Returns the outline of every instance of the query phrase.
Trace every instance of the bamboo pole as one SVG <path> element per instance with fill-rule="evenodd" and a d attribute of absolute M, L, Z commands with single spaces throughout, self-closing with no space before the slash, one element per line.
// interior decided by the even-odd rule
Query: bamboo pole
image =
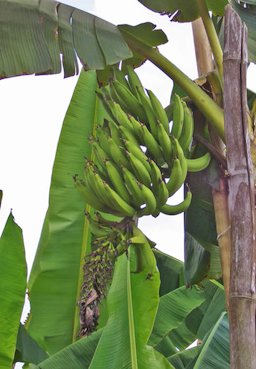
<path fill-rule="evenodd" d="M 231 369 L 256 369 L 255 308 L 256 304 L 255 275 L 256 264 L 255 253 L 255 213 L 253 167 L 250 152 L 250 144 L 247 121 L 246 72 L 247 68 L 247 30 L 236 12 L 228 5 L 225 12 L 224 43 L 224 108 L 227 151 L 227 162 L 229 178 L 229 209 L 231 224 L 231 236 L 232 240 L 231 259 L 230 299 L 229 310 L 230 334 L 230 353 Z"/>
<path fill-rule="evenodd" d="M 225 291 L 227 310 L 229 303 L 230 266 L 230 255 L 231 241 L 230 224 L 228 210 L 228 202 L 227 195 L 228 197 L 227 185 L 225 176 L 220 171 L 219 188 L 212 189 L 212 194 L 214 207 L 217 235 L 217 239 L 220 249 L 220 254 L 222 269 L 222 275 Z M 201 17 L 192 23 L 195 49 L 198 72 L 198 76 L 209 74 L 214 68 L 214 66 L 211 47 Z M 219 138 L 211 131 L 211 137 L 214 142 L 215 147 L 222 152 L 223 145 L 221 143 Z M 220 104 L 221 99 L 218 98 L 219 91 L 213 91 L 218 104 Z"/>

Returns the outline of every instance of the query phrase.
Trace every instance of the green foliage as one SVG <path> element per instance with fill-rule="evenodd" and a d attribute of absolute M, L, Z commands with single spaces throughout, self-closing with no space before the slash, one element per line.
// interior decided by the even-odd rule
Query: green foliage
<path fill-rule="evenodd" d="M 26 275 L 27 271 L 25 257 L 25 253 L 22 232 L 20 228 L 15 222 L 12 214 L 10 214 L 0 239 L 0 258 L 1 262 L 0 275 L 0 330 L 0 369 L 10 369 L 15 356 L 16 343 L 19 327 L 19 323 L 24 303 L 26 288 Z"/>

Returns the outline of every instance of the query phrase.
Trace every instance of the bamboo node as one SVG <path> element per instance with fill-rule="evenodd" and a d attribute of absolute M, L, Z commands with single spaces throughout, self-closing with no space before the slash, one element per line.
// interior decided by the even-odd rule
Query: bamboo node
<path fill-rule="evenodd" d="M 217 241 L 231 229 L 231 225 L 229 225 L 225 230 L 218 234 L 217 235 Z"/>

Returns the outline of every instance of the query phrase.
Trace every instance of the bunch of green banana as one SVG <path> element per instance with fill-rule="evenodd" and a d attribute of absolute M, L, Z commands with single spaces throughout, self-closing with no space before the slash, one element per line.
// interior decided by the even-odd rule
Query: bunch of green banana
<path fill-rule="evenodd" d="M 110 118 L 104 120 L 103 124 L 97 127 L 94 135 L 90 140 L 92 146 L 93 160 L 87 160 L 85 164 L 85 176 L 83 180 L 75 178 L 75 184 L 82 194 L 86 202 L 94 208 L 105 213 L 110 213 L 120 217 L 140 217 L 146 215 L 152 215 L 156 216 L 161 212 L 172 214 L 185 211 L 191 200 L 191 194 L 188 190 L 188 195 L 181 204 L 178 204 L 175 208 L 166 206 L 168 199 L 178 191 L 185 181 L 188 171 L 194 172 L 204 169 L 208 165 L 211 158 L 209 152 L 197 159 L 188 159 L 187 157 L 190 149 L 194 127 L 193 116 L 186 104 L 178 95 L 174 96 L 172 127 L 170 131 L 169 121 L 164 108 L 152 91 L 144 89 L 137 75 L 131 67 L 127 66 L 127 80 L 120 70 L 116 71 L 115 76 L 119 76 L 111 84 L 109 88 L 103 88 L 99 93 Z"/>

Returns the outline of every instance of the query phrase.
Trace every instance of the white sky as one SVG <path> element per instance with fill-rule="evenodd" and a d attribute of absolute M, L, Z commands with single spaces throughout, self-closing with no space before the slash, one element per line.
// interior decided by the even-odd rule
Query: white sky
<path fill-rule="evenodd" d="M 0 127 L 1 131 L 0 140 L 0 187 L 5 192 L 0 217 L 0 228 L 3 226 L 11 208 L 18 224 L 22 227 L 25 241 L 27 261 L 30 270 L 48 203 L 48 194 L 52 167 L 57 143 L 63 119 L 78 77 L 69 78 L 64 80 L 62 75 L 36 77 L 32 76 L 18 77 L 0 81 L 0 99 L 1 103 L 0 118 Z M 197 76 L 193 47 L 191 24 L 184 24 L 170 23 L 167 17 L 163 17 L 146 9 L 136 0 L 123 1 L 117 0 L 95 0 L 93 8 L 93 0 L 63 0 L 63 2 L 89 11 L 115 24 L 127 23 L 134 25 L 147 21 L 152 22 L 165 31 L 169 40 L 168 44 L 160 46 L 160 51 L 193 79 Z M 156 219 L 149 217 L 145 217 L 140 224 L 145 233 L 153 240 L 157 242 L 157 247 L 170 254 L 181 259 L 183 258 L 183 215 L 174 217 L 160 216 Z M 169 102 L 172 84 L 169 78 L 149 63 L 145 63 L 138 71 L 145 87 L 154 91 L 165 106 Z M 250 72 L 248 84 L 250 88 L 255 90 L 256 82 L 256 75 L 253 68 Z M 181 200 L 181 192 L 173 199 L 178 202 Z"/>

